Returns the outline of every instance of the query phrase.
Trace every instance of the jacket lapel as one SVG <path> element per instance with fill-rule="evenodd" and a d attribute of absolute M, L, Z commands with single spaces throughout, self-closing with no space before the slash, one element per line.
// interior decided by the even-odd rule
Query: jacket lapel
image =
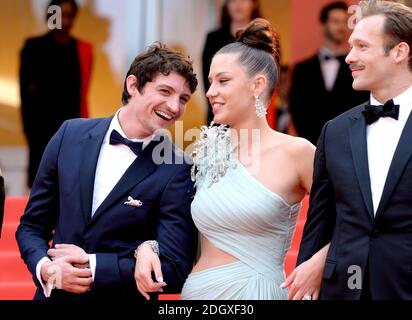
<path fill-rule="evenodd" d="M 100 150 L 106 133 L 113 117 L 104 119 L 94 128 L 89 132 L 86 138 L 81 141 L 82 145 L 81 148 L 82 160 L 79 181 L 80 179 L 81 202 L 83 213 L 85 217 L 85 221 L 89 221 L 91 216 L 93 191 L 94 187 L 95 173 Z"/>
<path fill-rule="evenodd" d="M 373 220 L 374 216 L 371 191 L 367 151 L 366 128 L 366 124 L 363 116 L 360 114 L 350 119 L 351 123 L 350 132 L 350 142 L 356 175 L 359 183 L 364 202 L 368 212 L 370 218 Z M 360 108 L 364 107 L 362 105 Z"/>
<path fill-rule="evenodd" d="M 412 155 L 412 114 L 411 112 L 403 130 L 396 149 L 390 166 L 384 188 L 378 208 L 376 214 L 376 219 L 380 216 L 391 196 L 398 182 L 401 177 L 408 162 Z"/>
<path fill-rule="evenodd" d="M 106 210 L 116 203 L 130 191 L 134 187 L 153 172 L 156 168 L 155 164 L 152 159 L 152 152 L 154 148 L 159 142 L 159 140 L 154 139 L 149 144 L 143 151 L 142 155 L 135 160 L 126 171 L 118 182 L 96 211 L 89 223 L 89 226 Z"/>

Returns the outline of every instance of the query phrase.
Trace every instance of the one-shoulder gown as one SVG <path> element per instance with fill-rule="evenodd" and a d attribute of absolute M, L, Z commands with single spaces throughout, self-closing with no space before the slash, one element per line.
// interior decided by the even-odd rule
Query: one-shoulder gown
<path fill-rule="evenodd" d="M 210 186 L 207 178 L 197 186 L 197 191 L 191 207 L 193 219 L 201 234 L 209 240 L 213 245 L 236 258 L 236 262 L 191 273 L 185 282 L 181 295 L 181 299 L 212 300 L 254 300 L 287 299 L 287 289 L 281 289 L 280 285 L 285 279 L 284 260 L 291 243 L 301 205 L 300 203 L 289 205 L 278 195 L 267 188 L 251 175 L 238 160 L 235 168 L 230 167 L 224 176 Z"/>

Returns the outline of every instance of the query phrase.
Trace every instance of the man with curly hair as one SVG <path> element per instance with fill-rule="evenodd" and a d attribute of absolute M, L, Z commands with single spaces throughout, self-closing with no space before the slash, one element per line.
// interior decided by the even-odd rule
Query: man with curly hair
<path fill-rule="evenodd" d="M 197 80 L 191 62 L 180 54 L 157 43 L 135 58 L 124 82 L 122 98 L 123 105 L 113 117 L 98 119 L 79 119 L 66 121 L 50 141 L 43 156 L 32 190 L 28 204 L 16 234 L 21 254 L 34 278 L 38 289 L 34 299 L 81 299 L 107 297 L 126 299 L 142 299 L 134 281 L 135 251 L 137 247 L 149 247 L 148 252 L 159 255 L 162 262 L 162 275 L 156 274 L 157 278 L 152 285 L 165 286 L 165 292 L 179 292 L 192 267 L 197 246 L 197 235 L 190 213 L 190 206 L 194 190 L 190 177 L 190 163 L 172 143 L 168 137 L 159 137 L 158 131 L 169 127 L 183 114 L 186 104 L 197 87 Z M 168 162 L 159 161 L 163 151 L 165 159 L 174 159 Z M 52 249 L 48 245 L 52 239 Z"/>

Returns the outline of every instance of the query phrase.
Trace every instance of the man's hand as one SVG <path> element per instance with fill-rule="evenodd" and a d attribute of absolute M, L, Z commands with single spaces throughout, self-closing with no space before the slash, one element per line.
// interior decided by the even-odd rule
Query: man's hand
<path fill-rule="evenodd" d="M 56 244 L 54 249 L 49 249 L 47 253 L 51 258 L 53 261 L 57 259 L 70 256 L 70 257 L 74 257 L 79 259 L 83 259 L 87 262 L 83 264 L 76 264 L 73 266 L 80 268 L 86 268 L 90 265 L 88 263 L 89 261 L 87 253 L 81 248 L 75 245 L 71 244 Z"/>
<path fill-rule="evenodd" d="M 49 285 L 53 285 L 53 287 L 77 294 L 84 293 L 90 290 L 93 282 L 91 270 L 89 269 L 76 268 L 72 265 L 78 264 L 83 265 L 87 263 L 88 259 L 82 259 L 80 258 L 67 256 L 55 260 L 51 262 L 44 263 L 41 268 L 41 276 L 43 281 Z"/>
<path fill-rule="evenodd" d="M 152 247 L 148 244 L 142 244 L 139 248 L 136 259 L 135 274 L 135 279 L 137 287 L 140 293 L 148 300 L 150 300 L 149 292 L 163 292 L 163 288 L 166 284 L 163 279 L 160 260 L 157 254 L 153 252 Z M 152 272 L 154 272 L 157 282 L 154 282 L 152 278 Z"/>

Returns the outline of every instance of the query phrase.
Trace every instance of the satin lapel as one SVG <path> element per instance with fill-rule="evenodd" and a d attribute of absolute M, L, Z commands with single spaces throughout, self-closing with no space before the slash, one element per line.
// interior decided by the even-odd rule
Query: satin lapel
<path fill-rule="evenodd" d="M 406 123 L 400 138 L 391 163 L 381 198 L 376 215 L 376 219 L 378 218 L 384 209 L 401 177 L 408 162 L 412 155 L 412 113 L 411 113 Z"/>
<path fill-rule="evenodd" d="M 100 122 L 97 126 L 90 131 L 85 139 L 81 141 L 81 148 L 82 160 L 79 179 L 80 183 L 81 199 L 82 210 L 86 220 L 84 221 L 89 221 L 91 217 L 92 203 L 95 175 L 96 167 L 102 143 L 109 126 L 112 118 L 106 118 Z"/>
<path fill-rule="evenodd" d="M 126 171 L 118 182 L 109 194 L 96 211 L 89 223 L 89 226 L 106 210 L 123 197 L 134 187 L 153 172 L 156 167 L 152 159 L 152 153 L 153 149 L 160 141 L 152 141 L 144 150 L 142 156 L 137 158 L 130 166 Z"/>
<path fill-rule="evenodd" d="M 351 119 L 350 118 L 351 123 L 350 132 L 350 142 L 352 153 L 356 174 L 363 198 L 366 207 L 370 218 L 373 220 L 374 216 L 372 198 L 370 185 L 370 181 L 368 161 L 367 151 L 366 128 L 366 124 L 364 119 L 362 115 L 360 115 Z"/>

